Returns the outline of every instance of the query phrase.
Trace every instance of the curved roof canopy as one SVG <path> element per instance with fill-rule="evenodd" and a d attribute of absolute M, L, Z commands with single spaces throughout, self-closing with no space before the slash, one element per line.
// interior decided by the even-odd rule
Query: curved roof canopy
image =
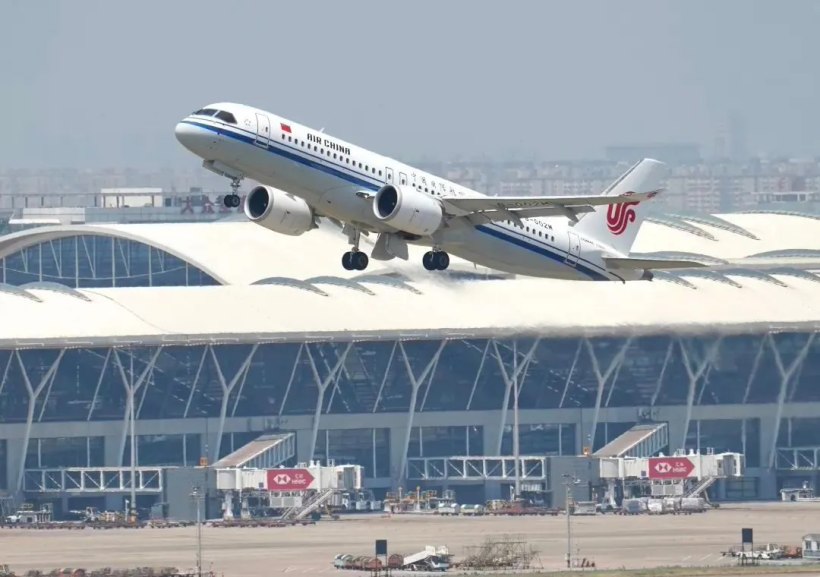
<path fill-rule="evenodd" d="M 0 237 L 0 258 L 54 239 L 91 234 L 136 241 L 172 254 L 230 286 L 70 289 L 49 283 L 33 283 L 21 286 L 0 285 L 0 346 L 74 346 L 291 340 L 458 337 L 539 334 L 549 337 L 607 334 L 686 333 L 744 333 L 765 330 L 820 330 L 820 277 L 788 261 L 815 258 L 816 239 L 820 236 L 820 220 L 797 215 L 734 214 L 720 216 L 720 225 L 688 223 L 706 229 L 715 240 L 651 222 L 643 226 L 634 251 L 678 257 L 707 254 L 714 262 L 728 262 L 721 272 L 680 270 L 658 273 L 655 282 L 599 283 L 493 276 L 477 281 L 475 265 L 453 258 L 454 274 L 428 273 L 419 264 L 422 247 L 411 247 L 411 261 L 374 262 L 366 273 L 343 270 L 338 259 L 348 244 L 341 232 L 329 225 L 296 238 L 279 235 L 247 222 L 42 227 Z M 752 265 L 756 258 L 778 266 L 757 272 Z M 738 234 L 736 226 L 750 234 Z"/>
<path fill-rule="evenodd" d="M 0 237 L 0 259 L 25 249 L 53 240 L 81 235 L 97 235 L 134 241 L 165 251 L 201 270 L 221 284 L 247 285 L 284 276 L 299 279 L 323 277 L 329 274 L 335 277 L 350 278 L 362 274 L 357 271 L 345 271 L 340 264 L 340 259 L 347 246 L 346 236 L 332 224 L 324 222 L 320 228 L 297 237 L 280 235 L 245 221 L 226 221 L 213 223 L 185 223 L 74 225 L 44 226 Z M 740 213 L 726 215 L 693 217 L 671 216 L 645 222 L 633 247 L 633 253 L 676 258 L 702 258 L 706 263 L 731 262 L 740 266 L 746 261 L 750 266 L 765 259 L 767 265 L 775 258 L 796 266 L 810 264 L 820 268 L 820 253 L 815 247 L 820 234 L 820 220 L 799 214 Z M 424 272 L 419 263 L 425 248 L 410 246 L 410 261 L 372 262 L 367 274 L 401 274 L 415 278 Z M 451 267 L 454 272 L 490 272 L 469 262 L 453 257 Z M 362 237 L 364 250 L 376 240 L 371 237 Z M 703 234 L 692 233 L 694 228 Z"/>
<path fill-rule="evenodd" d="M 396 338 L 457 338 L 537 334 L 549 339 L 563 336 L 673 333 L 692 334 L 737 334 L 774 330 L 820 331 L 820 281 L 786 274 L 755 275 L 698 273 L 655 282 L 605 283 L 542 280 L 529 278 L 476 281 L 455 281 L 432 277 L 398 284 L 367 283 L 367 291 L 355 288 L 356 281 L 322 282 L 320 291 L 305 290 L 299 283 L 238 286 L 109 288 L 60 292 L 44 287 L 14 288 L 8 292 L 0 288 L 0 348 L 13 347 L 186 344 L 206 342 L 349 340 Z"/>

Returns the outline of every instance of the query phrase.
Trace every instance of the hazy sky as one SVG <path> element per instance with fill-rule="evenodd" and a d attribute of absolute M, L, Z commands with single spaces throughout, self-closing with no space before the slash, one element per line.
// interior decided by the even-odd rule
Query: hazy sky
<path fill-rule="evenodd" d="M 353 142 L 402 159 L 519 156 L 554 159 L 601 157 L 605 145 L 649 141 L 695 141 L 709 150 L 720 126 L 734 113 L 745 119 L 749 152 L 820 154 L 820 3 L 809 0 L 554 1 L 444 0 L 383 1 L 115 0 L 0 0 L 0 103 L 5 116 L 0 134 L 0 167 L 194 166 L 198 161 L 178 145 L 172 134 L 177 119 L 211 101 L 229 100 L 255 105 Z"/>

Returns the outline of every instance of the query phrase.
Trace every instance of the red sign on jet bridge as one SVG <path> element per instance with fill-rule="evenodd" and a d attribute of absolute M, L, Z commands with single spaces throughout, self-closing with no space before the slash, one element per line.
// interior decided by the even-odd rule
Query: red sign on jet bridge
<path fill-rule="evenodd" d="M 271 469 L 267 471 L 267 487 L 269 491 L 296 491 L 307 490 L 315 479 L 308 469 Z"/>
<path fill-rule="evenodd" d="M 649 468 L 648 477 L 651 479 L 681 479 L 689 477 L 694 469 L 694 465 L 691 460 L 685 457 L 660 457 L 649 459 Z"/>

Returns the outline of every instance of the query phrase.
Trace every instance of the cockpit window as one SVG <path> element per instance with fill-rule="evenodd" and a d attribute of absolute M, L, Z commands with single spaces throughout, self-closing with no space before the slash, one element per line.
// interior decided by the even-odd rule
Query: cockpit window
<path fill-rule="evenodd" d="M 195 115 L 212 116 L 218 111 L 215 109 L 203 108 L 193 113 Z"/>
<path fill-rule="evenodd" d="M 232 113 L 219 110 L 215 115 L 215 117 L 220 119 L 225 122 L 233 124 L 237 124 L 236 118 Z"/>

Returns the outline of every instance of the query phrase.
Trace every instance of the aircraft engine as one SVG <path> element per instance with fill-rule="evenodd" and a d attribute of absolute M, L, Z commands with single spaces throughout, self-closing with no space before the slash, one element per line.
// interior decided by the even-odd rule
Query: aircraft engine
<path fill-rule="evenodd" d="M 391 184 L 386 184 L 377 193 L 373 202 L 373 209 L 377 218 L 403 232 L 421 236 L 427 236 L 439 229 L 443 222 L 443 209 L 438 201 L 410 187 L 402 187 Z"/>
<path fill-rule="evenodd" d="M 314 214 L 310 206 L 302 199 L 280 190 L 264 186 L 257 186 L 251 190 L 246 199 L 244 207 L 245 215 L 253 222 L 275 232 L 293 236 L 298 236 L 314 228 Z"/>

